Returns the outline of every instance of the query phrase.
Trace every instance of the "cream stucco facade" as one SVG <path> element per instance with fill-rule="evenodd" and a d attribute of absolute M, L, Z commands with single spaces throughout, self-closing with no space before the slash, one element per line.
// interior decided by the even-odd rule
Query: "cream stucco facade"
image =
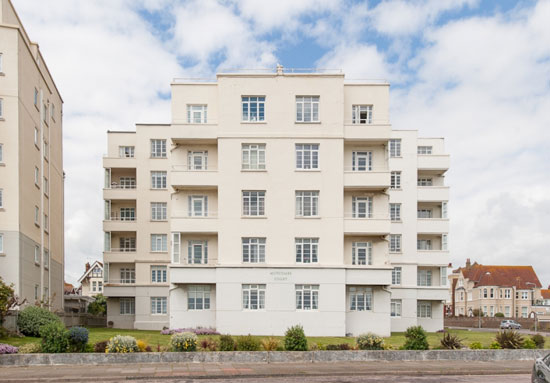
<path fill-rule="evenodd" d="M 55 310 L 63 309 L 64 239 L 64 184 L 62 142 L 62 100 L 39 49 L 38 44 L 31 41 L 9 0 L 0 0 L 0 276 L 9 283 L 13 283 L 17 294 L 31 304 L 40 301 L 50 305 Z"/>
<path fill-rule="evenodd" d="M 277 72 L 260 74 L 219 74 L 215 82 L 172 82 L 172 123 L 167 125 L 137 125 L 136 132 L 109 132 L 108 155 L 103 162 L 106 172 L 105 196 L 105 294 L 108 298 L 108 319 L 116 327 L 149 328 L 211 326 L 226 334 L 283 334 L 288 326 L 301 323 L 308 335 L 347 335 L 370 331 L 383 335 L 420 323 L 430 332 L 443 328 L 443 302 L 447 296 L 446 276 L 448 232 L 447 204 L 450 190 L 444 184 L 444 174 L 449 166 L 449 156 L 444 153 L 443 139 L 419 139 L 416 131 L 392 131 L 389 116 L 389 83 L 346 82 L 342 73 L 287 73 L 280 67 Z M 429 249 L 417 251 L 417 238 L 430 241 Z M 431 212 L 424 219 L 417 219 L 418 208 Z M 427 186 L 417 187 L 419 175 Z M 166 266 L 167 276 L 157 274 Z M 159 208 L 166 208 L 165 215 L 157 213 Z"/>

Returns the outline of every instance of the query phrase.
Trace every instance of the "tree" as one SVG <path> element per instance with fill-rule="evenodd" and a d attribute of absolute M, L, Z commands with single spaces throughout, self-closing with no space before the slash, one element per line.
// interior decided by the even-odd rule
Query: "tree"
<path fill-rule="evenodd" d="M 95 301 L 91 303 L 88 307 L 88 313 L 95 315 L 106 315 L 107 309 L 107 304 L 106 297 L 101 294 L 97 294 L 95 298 Z"/>
<path fill-rule="evenodd" d="M 2 325 L 4 319 L 8 312 L 13 306 L 17 299 L 15 295 L 15 292 L 13 288 L 13 284 L 7 285 L 0 276 L 0 325 Z"/>

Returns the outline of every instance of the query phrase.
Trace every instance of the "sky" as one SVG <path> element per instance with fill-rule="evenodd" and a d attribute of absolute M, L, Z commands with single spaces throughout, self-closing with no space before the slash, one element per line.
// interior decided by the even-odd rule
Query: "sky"
<path fill-rule="evenodd" d="M 288 68 L 342 68 L 348 79 L 385 79 L 391 83 L 391 122 L 394 129 L 417 129 L 422 137 L 445 137 L 446 150 L 451 156 L 451 167 L 445 181 L 451 187 L 449 244 L 453 266 L 463 266 L 466 258 L 485 264 L 533 265 L 543 285 L 550 284 L 550 65 L 550 0 L 530 1 L 493 0 L 398 0 L 374 1 L 329 0 L 55 0 L 12 0 L 32 40 L 37 41 L 64 100 L 64 165 L 66 173 L 66 280 L 74 283 L 84 271 L 84 263 L 102 259 L 103 176 L 102 157 L 106 151 L 106 130 L 135 130 L 135 123 L 170 123 L 170 81 L 176 77 L 211 78 L 219 71 L 243 68 L 274 68 L 277 62 Z"/>

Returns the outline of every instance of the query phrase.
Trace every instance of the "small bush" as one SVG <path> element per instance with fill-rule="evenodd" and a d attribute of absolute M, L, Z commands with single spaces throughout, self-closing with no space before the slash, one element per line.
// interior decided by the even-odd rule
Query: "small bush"
<path fill-rule="evenodd" d="M 107 341 L 101 341 L 94 344 L 93 348 L 95 353 L 105 353 L 106 351 L 107 346 L 109 342 L 109 341 L 105 340 Z"/>
<path fill-rule="evenodd" d="M 489 349 L 501 349 L 501 348 L 500 344 L 496 341 L 494 341 L 490 344 Z"/>
<path fill-rule="evenodd" d="M 517 332 L 513 330 L 504 330 L 497 333 L 495 339 L 503 349 L 518 349 L 522 348 L 523 344 L 523 337 Z"/>
<path fill-rule="evenodd" d="M 0 344 L 0 355 L 7 354 L 14 354 L 18 353 L 18 348 L 7 344 Z"/>
<path fill-rule="evenodd" d="M 40 343 L 26 343 L 28 344 L 21 345 L 19 348 L 18 353 L 23 354 L 28 354 L 41 353 L 42 349 Z"/>
<path fill-rule="evenodd" d="M 406 341 L 403 348 L 407 350 L 429 350 L 429 345 L 427 340 L 427 336 L 425 330 L 420 326 L 412 326 L 407 329 L 405 335 Z"/>
<path fill-rule="evenodd" d="M 139 350 L 136 339 L 131 336 L 126 336 L 118 335 L 111 338 L 109 341 L 105 350 L 106 353 L 131 353 L 138 352 Z"/>
<path fill-rule="evenodd" d="M 440 344 L 443 349 L 459 349 L 463 348 L 462 340 L 456 335 L 446 332 L 443 337 L 440 341 Z"/>
<path fill-rule="evenodd" d="M 220 342 L 219 347 L 220 351 L 234 351 L 236 348 L 235 340 L 229 335 L 221 335 L 220 338 Z"/>
<path fill-rule="evenodd" d="M 498 313 L 495 313 L 494 317 L 497 317 L 502 318 L 506 316 L 502 313 L 500 312 L 496 312 Z"/>
<path fill-rule="evenodd" d="M 239 351 L 259 351 L 260 349 L 260 344 L 259 340 L 249 334 L 250 335 L 244 336 L 242 336 L 238 337 L 236 343 L 238 352 Z"/>
<path fill-rule="evenodd" d="M 69 331 L 69 338 L 70 350 L 73 352 L 84 352 L 89 338 L 89 332 L 86 328 L 82 327 L 72 327 Z"/>
<path fill-rule="evenodd" d="M 172 351 L 181 352 L 191 352 L 196 351 L 198 341 L 197 336 L 193 333 L 187 332 L 182 333 L 176 333 L 171 336 L 171 343 Z"/>
<path fill-rule="evenodd" d="M 538 334 L 535 334 L 537 335 L 533 335 L 531 338 L 535 344 L 537 349 L 544 349 L 545 339 L 542 335 Z"/>
<path fill-rule="evenodd" d="M 469 348 L 473 350 L 479 349 L 483 349 L 483 347 L 481 343 L 479 342 L 472 342 L 471 344 L 470 342 Z"/>
<path fill-rule="evenodd" d="M 536 343 L 530 338 L 528 338 L 524 340 L 523 344 L 523 348 L 526 349 L 533 349 L 537 348 Z"/>
<path fill-rule="evenodd" d="M 0 324 L 0 339 L 7 338 L 9 334 L 7 330 L 3 327 L 1 326 L 1 322 Z"/>
<path fill-rule="evenodd" d="M 353 349 L 352 348 L 349 343 L 343 343 L 341 344 L 330 344 L 326 346 L 326 350 L 329 351 L 349 350 Z"/>
<path fill-rule="evenodd" d="M 280 342 L 276 338 L 270 337 L 269 338 L 265 338 L 261 340 L 261 344 L 263 349 L 266 351 L 276 351 L 280 346 Z"/>
<path fill-rule="evenodd" d="M 217 351 L 218 349 L 218 342 L 215 340 L 211 338 L 205 338 L 200 341 L 200 349 L 206 351 Z"/>
<path fill-rule="evenodd" d="M 360 334 L 356 339 L 356 344 L 359 350 L 384 350 L 384 339 L 372 333 Z"/>
<path fill-rule="evenodd" d="M 17 321 L 17 325 L 21 333 L 27 336 L 40 337 L 40 328 L 45 325 L 51 323 L 62 323 L 59 317 L 46 309 L 35 306 L 28 306 L 19 313 Z"/>
<path fill-rule="evenodd" d="M 284 345 L 286 350 L 291 351 L 307 351 L 308 348 L 307 341 L 302 325 L 296 325 L 287 329 L 285 333 Z"/>
<path fill-rule="evenodd" d="M 142 340 L 137 340 L 137 342 L 136 342 L 139 352 L 146 352 L 148 346 L 146 342 Z"/>
<path fill-rule="evenodd" d="M 41 345 L 43 353 L 63 353 L 67 351 L 69 346 L 69 333 L 63 324 L 59 322 L 52 322 L 45 325 L 40 328 L 40 336 L 42 337 L 42 341 Z"/>

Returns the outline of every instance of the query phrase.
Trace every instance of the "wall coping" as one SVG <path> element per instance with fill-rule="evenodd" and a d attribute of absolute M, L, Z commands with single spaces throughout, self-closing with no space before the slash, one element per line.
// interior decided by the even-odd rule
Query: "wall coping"
<path fill-rule="evenodd" d="M 319 363 L 353 361 L 433 361 L 437 360 L 462 361 L 531 360 L 544 356 L 550 351 L 539 349 L 501 350 L 482 349 L 484 350 L 432 350 L 420 351 L 398 350 L 364 351 L 306 351 L 302 352 L 280 351 L 264 351 L 248 352 L 244 351 L 226 352 L 169 352 L 114 354 L 92 353 L 31 354 L 20 354 L 0 355 L 0 367 L 39 365 L 102 365 L 123 364 L 184 363 L 199 362 L 216 363 Z"/>

